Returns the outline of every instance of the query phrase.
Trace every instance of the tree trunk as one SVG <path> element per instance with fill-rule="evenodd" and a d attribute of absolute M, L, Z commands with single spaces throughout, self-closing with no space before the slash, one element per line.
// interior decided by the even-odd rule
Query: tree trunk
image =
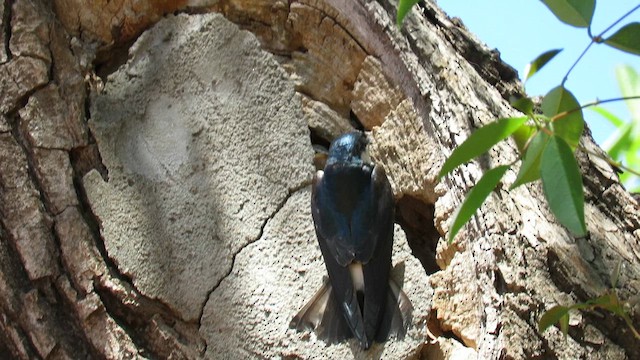
<path fill-rule="evenodd" d="M 616 290 L 622 300 L 640 295 L 640 206 L 620 184 L 614 171 L 604 162 L 582 152 L 577 155 L 584 176 L 588 237 L 577 240 L 553 220 L 538 183 L 506 191 L 517 175 L 512 171 L 451 245 L 445 241 L 453 211 L 486 169 L 516 159 L 513 143 L 498 144 L 482 161 L 470 163 L 438 183 L 436 175 L 446 156 L 475 129 L 498 118 L 517 115 L 505 99 L 523 91 L 515 71 L 429 1 L 421 2 L 399 30 L 394 24 L 395 2 L 312 0 L 293 2 L 273 0 L 83 2 L 79 0 L 18 0 L 0 2 L 0 215 L 0 358 L 370 358 L 575 358 L 640 359 L 640 346 L 620 317 L 598 310 L 572 313 L 567 339 L 555 326 L 541 334 L 536 325 L 542 313 L 557 304 L 568 305 L 601 295 L 611 287 L 611 270 L 623 264 Z M 313 145 L 326 145 L 337 135 L 361 124 L 368 131 L 373 160 L 386 168 L 398 204 L 394 265 L 415 308 L 413 326 L 404 340 L 391 340 L 364 352 L 353 341 L 327 347 L 311 334 L 288 329 L 290 319 L 319 287 L 325 274 L 309 210 L 309 186 L 313 171 Z M 587 133 L 581 144 L 594 153 L 602 153 Z M 631 311 L 632 321 L 639 327 L 640 313 Z"/>

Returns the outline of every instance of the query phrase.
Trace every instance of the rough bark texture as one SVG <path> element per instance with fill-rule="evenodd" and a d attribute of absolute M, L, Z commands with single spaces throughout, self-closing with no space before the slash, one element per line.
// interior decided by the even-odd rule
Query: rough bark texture
<path fill-rule="evenodd" d="M 610 270 L 623 263 L 617 290 L 622 300 L 640 295 L 640 206 L 622 187 L 611 167 L 594 157 L 578 154 L 585 185 L 588 238 L 577 240 L 553 220 L 537 183 L 507 192 L 516 175 L 513 170 L 451 246 L 444 241 L 452 213 L 486 168 L 515 160 L 515 145 L 499 144 L 481 161 L 468 164 L 438 184 L 436 175 L 445 157 L 477 127 L 515 112 L 504 99 L 522 90 L 515 72 L 463 28 L 427 1 L 411 13 L 401 30 L 394 26 L 395 5 L 387 1 L 308 0 L 293 2 L 273 0 L 83 2 L 71 0 L 18 0 L 0 2 L 0 358 L 6 358 L 392 358 L 572 358 L 640 359 L 640 346 L 619 317 L 601 311 L 574 312 L 566 341 L 556 327 L 542 334 L 536 330 L 540 315 L 555 304 L 569 304 L 600 295 L 611 286 Z M 290 318 L 315 293 L 325 271 L 316 242 L 309 210 L 309 185 L 313 170 L 313 145 L 326 145 L 332 138 L 360 123 L 370 134 L 372 158 L 386 168 L 398 205 L 394 265 L 415 308 L 414 325 L 406 339 L 379 344 L 364 353 L 352 342 L 327 347 L 312 335 L 287 329 Z M 588 134 L 581 143 L 593 152 L 600 152 Z M 631 312 L 633 322 L 640 324 L 640 313 Z"/>

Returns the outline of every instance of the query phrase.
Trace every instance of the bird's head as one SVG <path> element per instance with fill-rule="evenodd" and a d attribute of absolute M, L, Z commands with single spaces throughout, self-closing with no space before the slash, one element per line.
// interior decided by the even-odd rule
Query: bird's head
<path fill-rule="evenodd" d="M 344 163 L 354 165 L 370 164 L 370 162 L 366 148 L 368 141 L 364 133 L 360 131 L 351 131 L 336 138 L 331 144 L 327 161 L 327 165 L 339 163 Z"/>

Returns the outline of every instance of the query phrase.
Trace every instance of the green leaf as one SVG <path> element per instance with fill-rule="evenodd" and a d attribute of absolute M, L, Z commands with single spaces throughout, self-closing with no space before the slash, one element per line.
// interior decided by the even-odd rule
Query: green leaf
<path fill-rule="evenodd" d="M 613 302 L 612 294 L 611 293 L 607 293 L 603 295 L 596 298 L 589 299 L 586 303 L 593 306 L 598 306 L 607 309 Z"/>
<path fill-rule="evenodd" d="M 534 127 L 523 124 L 517 130 L 513 132 L 512 137 L 516 143 L 517 146 L 520 153 L 524 152 L 524 148 L 529 140 L 534 134 L 538 130 Z"/>
<path fill-rule="evenodd" d="M 628 65 L 622 65 L 616 67 L 615 71 L 617 80 L 622 97 L 631 97 L 640 95 L 640 75 L 636 72 L 634 68 Z M 632 118 L 640 122 L 640 100 L 625 100 Z"/>
<path fill-rule="evenodd" d="M 470 190 L 465 199 L 453 217 L 452 223 L 448 238 L 448 241 L 451 242 L 460 229 L 464 226 L 482 204 L 491 192 L 493 191 L 504 174 L 510 167 L 509 165 L 502 165 L 487 171 L 474 187 Z"/>
<path fill-rule="evenodd" d="M 528 64 L 526 66 L 524 71 L 525 75 L 524 80 L 525 82 L 536 73 L 541 69 L 555 56 L 563 50 L 561 49 L 554 49 L 545 52 L 541 54 Z"/>
<path fill-rule="evenodd" d="M 494 145 L 500 141 L 506 138 L 519 128 L 527 119 L 527 117 L 520 117 L 518 118 L 502 118 L 473 132 L 466 141 L 456 148 L 445 162 L 439 174 L 439 178 L 447 174 L 457 167 L 486 152 Z"/>
<path fill-rule="evenodd" d="M 625 152 L 629 151 L 633 140 L 632 133 L 633 128 L 632 123 L 627 123 L 609 138 L 605 143 L 604 147 L 612 159 L 619 160 L 624 156 L 622 156 Z"/>
<path fill-rule="evenodd" d="M 568 308 L 571 310 L 575 309 L 578 310 L 590 309 L 594 306 L 587 301 L 586 303 L 577 303 L 573 305 L 572 305 Z"/>
<path fill-rule="evenodd" d="M 606 109 L 600 106 L 594 106 L 589 108 L 599 114 L 611 123 L 611 124 L 617 128 L 620 128 L 624 123 L 624 121 L 617 116 Z"/>
<path fill-rule="evenodd" d="M 584 120 L 582 111 L 578 102 L 573 94 L 568 90 L 562 86 L 558 86 L 547 93 L 544 98 L 541 105 L 544 115 L 551 118 L 559 114 L 571 111 L 553 121 L 552 127 L 555 134 L 561 137 L 574 149 L 577 147 L 581 135 L 584 129 Z"/>
<path fill-rule="evenodd" d="M 606 44 L 623 51 L 633 54 L 640 55 L 640 23 L 634 22 L 624 26 L 617 31 L 611 36 L 604 41 Z"/>
<path fill-rule="evenodd" d="M 582 181 L 579 169 L 570 147 L 561 137 L 553 136 L 548 142 L 542 155 L 540 167 L 540 173 L 542 181 L 544 193 L 552 212 L 561 224 L 568 228 L 571 232 L 577 236 L 584 236 L 587 234 L 584 216 L 584 199 Z"/>
<path fill-rule="evenodd" d="M 511 99 L 510 102 L 513 107 L 525 114 L 531 117 L 533 112 L 533 102 L 530 98 L 526 97 L 522 97 L 522 98 L 515 99 Z"/>
<path fill-rule="evenodd" d="M 595 7 L 595 0 L 541 0 L 553 13 L 559 20 L 567 24 L 577 27 L 588 27 L 591 23 Z"/>
<path fill-rule="evenodd" d="M 606 139 L 602 146 L 613 159 L 620 160 L 624 157 L 625 153 L 630 152 L 633 146 L 634 136 L 634 126 L 633 122 L 625 122 L 614 114 L 602 107 L 597 106 L 591 108 L 601 115 L 616 127 L 618 129 Z M 632 108 L 631 103 L 634 101 L 627 101 L 628 105 Z M 633 96 L 631 95 L 625 95 L 625 90 L 622 90 L 623 96 Z M 628 84 L 623 87 L 627 87 L 627 92 L 630 86 Z M 619 75 L 619 83 L 623 89 Z M 616 70 L 618 70 L 622 67 L 618 67 Z M 617 75 L 621 74 L 617 71 Z M 640 139 L 635 140 L 640 142 Z"/>
<path fill-rule="evenodd" d="M 539 131 L 531 141 L 524 155 L 520 169 L 516 179 L 510 189 L 513 189 L 523 184 L 534 181 L 540 178 L 540 165 L 542 154 L 546 146 L 549 139 L 549 135 L 542 131 Z"/>
<path fill-rule="evenodd" d="M 403 21 L 405 17 L 414 5 L 418 3 L 419 0 L 400 0 L 398 4 L 397 16 L 396 20 L 398 28 L 399 27 L 401 26 Z"/>
<path fill-rule="evenodd" d="M 544 313 L 540 319 L 538 323 L 538 328 L 541 333 L 547 330 L 552 325 L 561 321 L 561 319 L 566 317 L 566 322 L 568 325 L 568 321 L 569 315 L 568 316 L 569 308 L 561 305 L 556 305 Z"/>
<path fill-rule="evenodd" d="M 568 332 L 569 318 L 569 314 L 567 313 L 559 319 L 559 322 L 560 328 L 563 333 L 565 340 Z"/>
<path fill-rule="evenodd" d="M 591 305 L 596 306 L 608 310 L 619 316 L 625 315 L 624 310 L 617 296 L 614 292 L 610 292 L 597 298 L 586 301 Z"/>

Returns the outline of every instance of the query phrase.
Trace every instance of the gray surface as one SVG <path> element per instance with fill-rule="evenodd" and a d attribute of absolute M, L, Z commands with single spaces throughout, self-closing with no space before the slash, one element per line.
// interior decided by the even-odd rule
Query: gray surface
<path fill-rule="evenodd" d="M 141 36 L 131 50 L 130 61 L 108 78 L 104 91 L 93 99 L 90 124 L 109 174 L 107 183 L 94 171 L 86 176 L 85 185 L 93 211 L 100 218 L 107 251 L 121 272 L 131 277 L 135 286 L 146 295 L 161 300 L 177 311 L 186 320 L 197 320 L 208 293 L 230 270 L 233 257 L 242 247 L 258 238 L 266 220 L 284 201 L 291 189 L 300 187 L 312 177 L 312 151 L 299 100 L 285 74 L 271 55 L 260 50 L 258 42 L 250 33 L 242 31 L 219 15 L 169 17 Z"/>
<path fill-rule="evenodd" d="M 271 55 L 261 51 L 255 38 L 217 15 L 169 17 L 141 36 L 132 49 L 129 62 L 108 79 L 104 92 L 93 99 L 91 126 L 109 175 L 106 183 L 95 170 L 83 179 L 93 211 L 99 217 L 107 251 L 121 272 L 127 274 L 142 293 L 166 303 L 186 320 L 197 320 L 202 312 L 200 334 L 207 343 L 206 358 L 298 357 L 303 358 L 405 358 L 418 353 L 426 336 L 425 327 L 431 294 L 424 271 L 409 250 L 402 232 L 397 228 L 393 263 L 405 262 L 405 290 L 415 306 L 414 325 L 404 341 L 391 341 L 362 353 L 353 342 L 328 347 L 311 333 L 297 333 L 287 327 L 292 317 L 314 294 L 326 273 L 316 241 L 310 211 L 309 184 L 313 172 L 311 143 L 299 96 Z"/>
<path fill-rule="evenodd" d="M 367 359 L 371 358 L 394 359 L 412 358 L 418 352 L 426 338 L 426 323 L 432 291 L 427 287 L 427 277 L 418 260 L 411 255 L 403 231 L 396 225 L 393 264 L 404 263 L 404 271 L 393 271 L 399 280 L 404 279 L 404 289 L 414 305 L 413 326 L 403 341 L 392 340 L 382 344 L 376 344 L 368 351 L 362 351 L 355 340 L 340 344 L 327 346 L 310 332 L 298 333 L 288 327 L 290 320 L 313 295 L 319 288 L 326 271 L 315 236 L 310 209 L 310 188 L 295 193 L 267 225 L 261 239 L 242 250 L 236 257 L 236 263 L 232 272 L 213 293 L 205 308 L 201 326 L 201 333 L 208 344 L 206 358 L 215 359 L 219 358 L 242 359 L 259 357 L 274 358 L 298 357 L 305 359 Z"/>

